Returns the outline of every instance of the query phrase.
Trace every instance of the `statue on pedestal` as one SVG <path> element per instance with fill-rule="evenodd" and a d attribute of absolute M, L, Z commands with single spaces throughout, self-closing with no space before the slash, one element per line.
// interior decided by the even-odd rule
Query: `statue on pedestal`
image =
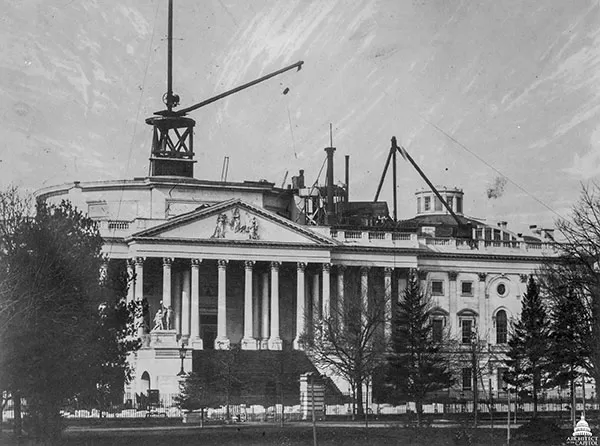
<path fill-rule="evenodd" d="M 164 330 L 163 315 L 163 313 L 162 308 L 159 308 L 156 313 L 154 319 L 154 324 L 155 324 L 152 330 Z"/>
<path fill-rule="evenodd" d="M 164 320 L 164 328 L 167 330 L 172 330 L 173 328 L 173 311 L 171 307 L 172 306 L 168 306 L 165 311 Z"/>

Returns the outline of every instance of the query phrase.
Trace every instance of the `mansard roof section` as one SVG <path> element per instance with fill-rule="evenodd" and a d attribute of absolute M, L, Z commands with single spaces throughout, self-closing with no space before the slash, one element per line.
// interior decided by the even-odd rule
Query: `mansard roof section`
<path fill-rule="evenodd" d="M 289 244 L 311 244 L 319 246 L 336 246 L 338 242 L 282 217 L 274 213 L 248 203 L 236 198 L 212 205 L 205 206 L 173 218 L 166 222 L 148 229 L 133 234 L 127 239 L 172 239 L 199 240 L 249 242 L 275 242 Z"/>

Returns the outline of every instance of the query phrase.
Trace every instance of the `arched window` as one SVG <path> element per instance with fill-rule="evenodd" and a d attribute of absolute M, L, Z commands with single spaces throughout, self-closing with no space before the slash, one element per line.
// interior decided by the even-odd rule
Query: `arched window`
<path fill-rule="evenodd" d="M 497 344 L 503 344 L 507 343 L 508 328 L 507 323 L 507 316 L 505 310 L 499 310 L 496 314 L 496 340 Z"/>
<path fill-rule="evenodd" d="M 151 388 L 150 381 L 150 376 L 148 372 L 146 371 L 145 370 L 141 377 L 141 389 L 143 393 L 147 392 L 147 390 Z"/>

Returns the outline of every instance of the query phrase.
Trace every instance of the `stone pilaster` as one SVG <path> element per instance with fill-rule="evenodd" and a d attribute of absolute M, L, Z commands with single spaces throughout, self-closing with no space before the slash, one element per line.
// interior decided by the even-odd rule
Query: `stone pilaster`
<path fill-rule="evenodd" d="M 324 263 L 322 266 L 322 291 L 323 289 L 322 298 L 322 313 L 323 319 L 327 319 L 331 318 L 331 302 L 330 281 L 330 277 L 331 263 Z"/>
<path fill-rule="evenodd" d="M 483 273 L 478 273 L 479 283 L 478 311 L 479 315 L 479 320 L 477 321 L 479 336 L 483 338 L 490 334 L 488 332 L 489 326 L 488 322 L 489 312 L 489 299 L 486 293 L 486 283 L 487 273 L 481 272 Z"/>
<path fill-rule="evenodd" d="M 344 281 L 346 266 L 342 265 L 338 265 L 336 269 L 337 269 L 337 318 L 338 330 L 343 331 L 345 327 L 346 319 L 345 299 L 344 290 Z"/>
<path fill-rule="evenodd" d="M 361 309 L 361 320 L 364 326 L 368 322 L 369 301 L 369 273 L 370 267 L 366 266 L 362 266 L 360 269 L 360 282 Z"/>
<path fill-rule="evenodd" d="M 384 306 L 385 310 L 384 329 L 384 336 L 386 341 L 390 341 L 392 336 L 392 317 L 393 313 L 392 300 L 392 278 L 393 268 L 385 267 L 384 270 Z"/>
<path fill-rule="evenodd" d="M 217 337 L 215 341 L 215 349 L 220 350 L 227 350 L 230 346 L 230 341 L 227 336 L 227 306 L 226 283 L 226 275 L 228 260 L 218 260 L 218 287 L 217 332 Z"/>
<path fill-rule="evenodd" d="M 450 329 L 452 330 L 451 336 L 458 338 L 459 334 L 458 329 L 458 322 L 456 317 L 458 310 L 458 302 L 457 279 L 458 273 L 455 271 L 448 272 L 449 282 L 448 298 L 447 306 L 451 319 L 457 321 L 457 323 L 451 325 Z M 443 308 L 445 303 L 439 301 L 445 297 L 443 296 L 436 296 L 434 298 L 439 306 Z"/>

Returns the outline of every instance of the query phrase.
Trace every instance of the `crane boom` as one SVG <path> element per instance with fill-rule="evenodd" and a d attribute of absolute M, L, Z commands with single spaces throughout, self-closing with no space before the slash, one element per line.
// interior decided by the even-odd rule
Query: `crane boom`
<path fill-rule="evenodd" d="M 218 95 L 178 111 L 173 111 L 165 110 L 153 113 L 156 115 L 169 116 L 183 116 L 190 112 L 198 109 L 230 95 L 255 85 L 278 75 L 295 68 L 300 70 L 304 62 L 305 61 L 298 61 L 298 62 L 266 75 L 247 83 L 222 93 Z"/>

